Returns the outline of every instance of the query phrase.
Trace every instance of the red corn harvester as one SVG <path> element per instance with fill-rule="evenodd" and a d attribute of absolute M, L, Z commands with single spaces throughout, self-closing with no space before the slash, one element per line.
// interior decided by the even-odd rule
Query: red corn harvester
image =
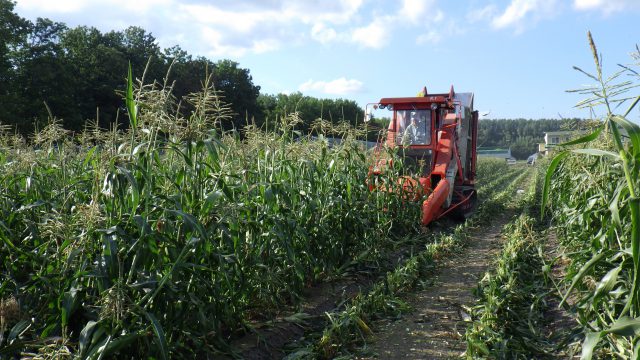
<path fill-rule="evenodd" d="M 405 199 L 422 202 L 422 224 L 427 225 L 443 216 L 468 217 L 473 211 L 477 202 L 475 184 L 478 111 L 473 110 L 474 93 L 455 93 L 452 85 L 448 94 L 428 94 L 426 87 L 415 97 L 383 98 L 377 103 L 368 104 L 365 109 L 365 119 L 371 119 L 371 109 L 387 109 L 393 113 L 385 142 L 379 141 L 375 151 L 374 165 L 370 168 L 368 181 L 370 190 L 384 191 L 388 189 L 380 177 L 392 160 L 385 157 L 381 147 L 398 148 L 398 154 L 402 155 L 404 165 L 410 175 L 400 177 L 397 181 Z"/>

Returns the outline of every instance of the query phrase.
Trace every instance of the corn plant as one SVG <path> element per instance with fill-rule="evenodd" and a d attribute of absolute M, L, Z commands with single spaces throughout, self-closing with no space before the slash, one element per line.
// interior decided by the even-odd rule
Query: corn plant
<path fill-rule="evenodd" d="M 588 38 L 595 65 L 595 74 L 576 68 L 596 83 L 576 92 L 589 96 L 577 106 L 593 110 L 604 108 L 605 114 L 590 134 L 563 144 L 562 149 L 551 161 L 546 175 L 543 194 L 542 211 L 551 202 L 553 220 L 562 225 L 558 227 L 572 260 L 569 270 L 570 282 L 560 305 L 566 304 L 571 296 L 576 297 L 573 304 L 585 335 L 582 347 L 582 359 L 591 359 L 598 344 L 603 357 L 639 358 L 638 335 L 640 331 L 640 208 L 638 176 L 640 172 L 640 127 L 627 119 L 640 100 L 640 96 L 630 96 L 629 92 L 637 88 L 638 73 L 632 66 L 624 66 L 608 78 L 603 75 L 602 59 L 589 32 Z M 640 52 L 633 55 L 636 62 L 640 57 Z M 549 193 L 554 194 L 553 202 L 549 200 Z M 624 112 L 616 113 L 621 107 Z"/>
<path fill-rule="evenodd" d="M 41 356 L 91 358 L 120 357 L 191 358 L 230 352 L 228 342 L 257 323 L 297 304 L 305 287 L 339 276 L 346 265 L 359 261 L 378 262 L 381 250 L 392 245 L 391 237 L 410 230 L 419 220 L 419 206 L 405 203 L 392 192 L 370 192 L 365 182 L 370 161 L 364 148 L 353 139 L 359 131 L 341 128 L 347 140 L 335 147 L 296 135 L 296 113 L 281 119 L 280 128 L 270 133 L 249 126 L 241 136 L 237 131 L 221 132 L 229 118 L 228 107 L 207 78 L 201 92 L 187 97 L 195 110 L 186 116 L 179 111 L 179 101 L 171 96 L 171 84 L 146 84 L 130 71 L 123 96 L 130 122 L 128 130 L 88 128 L 78 139 L 66 134 L 55 119 L 34 137 L 30 146 L 3 132 L 0 151 L 0 262 L 0 298 L 2 306 L 0 333 L 0 358 L 30 351 Z M 397 160 L 386 176 L 389 184 L 402 170 Z"/>
<path fill-rule="evenodd" d="M 407 234 L 408 237 L 417 238 L 418 249 L 411 257 L 390 271 L 366 293 L 360 293 L 342 309 L 327 315 L 327 326 L 314 342 L 290 354 L 288 358 L 295 359 L 349 357 L 349 345 L 362 340 L 372 333 L 368 323 L 377 316 L 386 315 L 394 315 L 409 310 L 401 298 L 402 294 L 413 289 L 427 277 L 438 259 L 453 251 L 463 251 L 464 243 L 474 229 L 480 224 L 490 222 L 496 213 L 504 209 L 509 198 L 501 195 L 505 193 L 514 194 L 516 189 L 530 172 L 524 172 L 522 176 L 514 176 L 517 171 L 507 167 L 506 162 L 489 159 L 480 159 L 478 162 L 480 187 L 479 192 L 480 204 L 477 210 L 471 218 L 448 231 L 434 234 Z M 508 170 L 510 177 L 497 181 L 490 181 L 494 175 Z M 501 188 L 506 184 L 506 188 Z"/>

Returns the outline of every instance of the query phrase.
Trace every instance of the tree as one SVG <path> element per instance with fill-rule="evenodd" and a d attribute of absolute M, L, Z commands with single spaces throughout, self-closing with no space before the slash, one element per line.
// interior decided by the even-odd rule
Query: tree
<path fill-rule="evenodd" d="M 62 36 L 62 44 L 65 50 L 65 57 L 72 71 L 76 76 L 76 82 L 74 88 L 74 99 L 78 105 L 78 111 L 83 119 L 94 119 L 98 116 L 102 127 L 107 127 L 116 120 L 118 109 L 122 103 L 121 97 L 117 95 L 116 90 L 123 90 L 128 66 L 128 60 L 123 50 L 122 37 L 111 33 L 103 35 L 100 31 L 92 27 L 81 26 L 69 30 Z"/>
<path fill-rule="evenodd" d="M 17 87 L 14 69 L 16 65 L 14 61 L 13 53 L 26 43 L 26 38 L 29 31 L 29 22 L 14 13 L 15 2 L 10 0 L 0 0 L 0 35 L 0 104 L 0 123 L 11 124 L 15 124 L 19 118 L 17 115 L 20 111 L 17 107 L 17 95 L 13 90 Z"/>
<path fill-rule="evenodd" d="M 60 43 L 61 36 L 67 29 L 66 25 L 48 19 L 38 18 L 35 24 L 31 24 L 27 43 L 16 52 L 14 58 L 16 65 L 15 74 L 17 82 L 20 86 L 14 89 L 18 97 L 17 102 L 20 106 L 20 118 L 17 123 L 19 130 L 24 134 L 32 131 L 41 124 L 45 124 L 49 115 L 49 108 L 54 116 L 64 119 L 65 128 L 74 129 L 82 125 L 82 118 L 75 108 L 73 98 L 73 92 L 74 82 L 73 73 L 64 58 L 64 51 Z"/>
<path fill-rule="evenodd" d="M 141 28 L 136 26 L 130 26 L 121 33 L 115 33 L 116 37 L 120 39 L 121 50 L 125 57 L 131 64 L 133 69 L 137 71 L 138 77 L 142 77 L 144 72 L 146 82 L 161 81 L 165 77 L 166 67 L 160 49 L 155 38 L 152 34 Z"/>
<path fill-rule="evenodd" d="M 235 114 L 232 124 L 227 124 L 227 128 L 233 127 L 240 129 L 251 122 L 252 118 L 258 119 L 262 118 L 261 110 L 257 101 L 259 95 L 260 87 L 253 84 L 249 69 L 240 68 L 238 63 L 230 60 L 221 60 L 213 64 L 212 72 L 215 89 L 223 92 L 224 100 L 230 104 L 231 108 Z"/>
<path fill-rule="evenodd" d="M 263 95 L 259 97 L 258 102 L 262 109 L 264 116 L 264 120 L 270 124 L 275 124 L 277 120 L 296 112 L 303 122 L 295 128 L 306 133 L 311 130 L 311 124 L 317 119 L 322 119 L 330 122 L 334 125 L 343 122 L 347 122 L 354 126 L 363 122 L 363 111 L 354 101 L 342 99 L 320 99 L 304 95 L 300 92 L 295 92 L 291 94 Z"/>
<path fill-rule="evenodd" d="M 563 129 L 572 130 L 581 127 L 581 119 L 565 119 L 561 120 L 545 119 L 536 120 L 520 119 L 497 119 L 495 120 L 482 120 L 479 122 L 478 135 L 478 141 L 479 147 L 492 148 L 511 148 L 512 155 L 518 159 L 525 159 L 537 150 L 538 143 L 544 142 L 544 132 L 557 131 Z"/>

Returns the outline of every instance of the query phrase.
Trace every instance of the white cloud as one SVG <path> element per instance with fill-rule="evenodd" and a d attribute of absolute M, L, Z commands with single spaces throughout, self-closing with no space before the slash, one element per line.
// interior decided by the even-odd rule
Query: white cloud
<path fill-rule="evenodd" d="M 263 53 L 275 50 L 280 47 L 280 42 L 276 39 L 271 38 L 250 40 L 245 43 L 241 43 L 234 45 L 232 41 L 225 41 L 225 35 L 220 31 L 210 27 L 203 27 L 201 30 L 201 37 L 203 41 L 207 43 L 209 47 L 207 51 L 208 56 L 215 58 L 226 56 L 241 57 L 250 52 L 253 53 Z"/>
<path fill-rule="evenodd" d="M 407 20 L 413 23 L 417 23 L 418 21 L 422 20 L 425 13 L 428 7 L 435 5 L 433 0 L 402 0 L 402 6 L 399 12 L 398 17 L 406 21 Z"/>
<path fill-rule="evenodd" d="M 134 1 L 114 0 L 58 0 L 54 1 L 48 0 L 17 0 L 17 6 L 18 10 L 37 11 L 41 12 L 64 13 L 76 13 L 87 9 L 104 8 L 118 8 L 123 13 L 131 12 L 141 14 L 159 8 L 172 5 L 174 0 L 138 0 Z"/>
<path fill-rule="evenodd" d="M 251 50 L 251 51 L 259 54 L 274 51 L 280 48 L 281 44 L 279 40 L 270 38 L 272 39 L 267 39 L 255 41 L 253 42 L 253 46 Z"/>
<path fill-rule="evenodd" d="M 316 1 L 284 0 L 282 8 L 284 13 L 290 16 L 298 19 L 307 24 L 319 22 L 338 24 L 348 23 L 357 14 L 361 7 L 363 0 L 330 0 Z"/>
<path fill-rule="evenodd" d="M 418 36 L 416 40 L 417 45 L 418 44 L 424 44 L 426 43 L 435 44 L 439 43 L 442 39 L 443 38 L 443 34 L 442 34 L 436 30 L 431 30 L 427 32 Z"/>
<path fill-rule="evenodd" d="M 380 15 L 372 20 L 368 25 L 356 28 L 351 31 L 350 37 L 350 41 L 356 43 L 365 48 L 381 49 L 387 45 L 391 39 L 393 30 L 399 27 L 411 27 L 418 26 L 421 28 L 426 28 L 426 33 L 418 36 L 416 42 L 420 44 L 427 42 L 433 43 L 438 41 L 441 38 L 440 31 L 436 30 L 435 25 L 441 23 L 445 17 L 443 11 L 436 7 L 436 0 L 403 0 L 400 9 L 395 13 L 387 15 Z"/>
<path fill-rule="evenodd" d="M 361 91 L 363 84 L 361 81 L 353 79 L 347 79 L 342 77 L 328 82 L 322 81 L 317 81 L 309 80 L 299 86 L 299 90 L 303 92 L 311 91 L 315 91 L 326 94 L 341 95 L 353 94 Z"/>
<path fill-rule="evenodd" d="M 32 18 L 51 14 L 72 26 L 79 24 L 89 24 L 105 31 L 126 27 L 130 25 L 142 26 L 164 42 L 173 39 L 185 39 L 187 43 L 180 43 L 184 48 L 194 53 L 221 56 L 240 56 L 250 53 L 259 53 L 277 49 L 283 43 L 293 44 L 299 43 L 306 37 L 309 29 L 317 24 L 330 24 L 322 28 L 313 28 L 311 38 L 321 42 L 335 41 L 340 34 L 330 26 L 351 24 L 362 9 L 363 0 L 242 0 L 218 0 L 214 2 L 205 0 L 57 0 L 18 0 L 16 10 L 23 14 L 31 14 Z M 176 45 L 162 43 L 162 47 Z M 346 32 L 342 37 L 347 38 Z"/>
<path fill-rule="evenodd" d="M 80 11 L 91 5 L 90 3 L 78 1 L 79 0 L 61 0 L 57 1 L 37 0 L 18 0 L 16 4 L 18 11 L 40 11 L 56 13 L 72 13 Z"/>
<path fill-rule="evenodd" d="M 375 20 L 366 26 L 354 29 L 351 34 L 351 41 L 358 44 L 362 47 L 374 48 L 375 49 L 380 49 L 386 46 L 391 36 L 390 32 L 391 26 L 389 26 L 391 22 L 389 18 L 380 18 Z"/>
<path fill-rule="evenodd" d="M 497 10 L 496 6 L 493 3 L 482 8 L 472 10 L 467 13 L 466 18 L 470 23 L 474 23 L 484 21 L 488 21 L 496 16 Z"/>
<path fill-rule="evenodd" d="M 612 13 L 634 8 L 639 9 L 640 5 L 637 0 L 574 0 L 573 5 L 576 10 L 585 11 L 589 11 L 593 10 L 597 11 L 601 11 L 608 15 Z"/>
<path fill-rule="evenodd" d="M 178 13 L 177 17 L 183 21 L 189 21 L 196 22 L 210 26 L 223 27 L 231 31 L 243 33 L 247 33 L 255 29 L 260 23 L 269 22 L 281 22 L 285 20 L 277 11 L 254 11 L 238 12 L 225 10 L 211 5 L 178 5 Z"/>
<path fill-rule="evenodd" d="M 362 0 L 298 1 L 290 0 L 260 1 L 256 0 L 215 5 L 205 2 L 179 5 L 180 10 L 175 12 L 175 23 L 187 23 L 196 26 L 216 29 L 221 36 L 208 44 L 210 54 L 241 56 L 247 53 L 259 53 L 274 50 L 284 43 L 292 44 L 301 42 L 308 32 L 299 29 L 311 26 L 310 37 L 316 41 L 325 44 L 347 38 L 346 34 L 339 34 L 335 28 L 325 25 L 330 24 L 338 25 L 348 23 L 361 8 Z"/>
<path fill-rule="evenodd" d="M 501 15 L 493 18 L 492 23 L 492 27 L 500 29 L 510 27 L 515 28 L 517 32 L 521 32 L 529 25 L 536 22 L 541 19 L 554 16 L 559 9 L 557 2 L 557 0 L 512 0 L 510 4 Z"/>
<path fill-rule="evenodd" d="M 286 45 L 302 44 L 311 40 L 323 44 L 337 43 L 356 44 L 361 48 L 380 49 L 389 44 L 394 34 L 402 29 L 416 29 L 418 43 L 436 42 L 441 30 L 433 27 L 445 19 L 444 13 L 437 6 L 437 0 L 403 0 L 391 6 L 385 2 L 371 2 L 364 6 L 365 0 L 215 0 L 138 0 L 133 2 L 129 0 L 17 0 L 17 10 L 33 19 L 38 16 L 51 16 L 72 26 L 83 25 L 95 26 L 102 31 L 121 30 L 131 25 L 141 26 L 158 39 L 160 47 L 169 47 L 179 43 L 186 50 L 193 54 L 220 57 L 241 57 L 248 54 L 272 51 Z"/>
<path fill-rule="evenodd" d="M 318 23 L 313 26 L 311 30 L 311 34 L 312 38 L 321 43 L 324 44 L 331 42 L 337 39 L 338 35 L 336 31 L 332 28 L 328 28 L 322 23 Z"/>
<path fill-rule="evenodd" d="M 437 44 L 447 37 L 451 37 L 462 34 L 466 31 L 458 25 L 458 24 L 453 18 L 448 20 L 442 21 L 432 28 L 421 34 L 416 38 L 416 44 Z"/>

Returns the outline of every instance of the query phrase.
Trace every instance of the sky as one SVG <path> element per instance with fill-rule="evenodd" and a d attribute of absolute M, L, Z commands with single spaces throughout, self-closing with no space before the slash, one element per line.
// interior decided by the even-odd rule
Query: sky
<path fill-rule="evenodd" d="M 602 54 L 604 73 L 609 75 L 619 70 L 619 64 L 639 63 L 630 56 L 640 41 L 640 0 L 401 0 L 393 1 L 369 0 L 17 0 L 15 10 L 20 16 L 32 20 L 41 17 L 65 23 L 70 27 L 83 25 L 95 27 L 104 32 L 138 25 L 152 34 L 163 49 L 176 45 L 195 56 L 204 56 L 212 60 L 231 59 L 250 70 L 254 82 L 266 94 L 301 92 L 318 98 L 341 98 L 354 100 L 363 107 L 384 97 L 415 96 L 425 85 L 429 93 L 446 93 L 453 84 L 455 91 L 475 93 L 475 108 L 488 118 L 547 118 L 590 117 L 589 110 L 574 108 L 584 96 L 566 91 L 592 84 L 591 79 L 572 68 L 576 66 L 590 73 L 595 69 L 587 39 L 587 31 L 591 31 L 598 50 Z M 632 120 L 640 123 L 640 110 L 629 114 Z"/>

